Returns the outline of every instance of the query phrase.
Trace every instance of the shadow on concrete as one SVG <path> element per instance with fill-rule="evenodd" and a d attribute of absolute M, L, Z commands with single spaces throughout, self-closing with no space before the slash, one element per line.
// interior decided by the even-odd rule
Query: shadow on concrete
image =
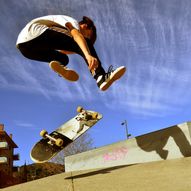
<path fill-rule="evenodd" d="M 147 152 L 150 152 L 155 150 L 162 159 L 166 159 L 168 156 L 169 151 L 164 149 L 164 148 L 168 141 L 169 137 L 172 137 L 174 140 L 180 151 L 184 157 L 188 157 L 191 156 L 191 146 L 184 133 L 178 126 L 174 126 L 172 127 L 158 131 L 141 136 L 137 137 L 136 136 L 137 145 L 143 150 Z"/>
<path fill-rule="evenodd" d="M 137 165 L 135 164 L 131 165 L 125 165 L 113 167 L 99 170 L 93 171 L 86 173 L 81 174 L 69 177 L 64 178 L 67 179 L 73 179 L 84 178 L 89 176 L 93 176 L 99 174 L 107 174 L 111 172 L 112 171 L 123 168 L 130 166 Z"/>

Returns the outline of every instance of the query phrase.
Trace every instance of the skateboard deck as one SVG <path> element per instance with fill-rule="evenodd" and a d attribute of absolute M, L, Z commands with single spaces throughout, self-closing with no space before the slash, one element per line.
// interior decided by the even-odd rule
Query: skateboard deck
<path fill-rule="evenodd" d="M 42 137 L 33 147 L 30 154 L 32 160 L 35 162 L 39 163 L 46 162 L 52 158 L 61 151 L 67 146 L 78 138 L 84 133 L 91 127 L 95 125 L 102 117 L 102 114 L 99 113 L 94 111 L 88 110 L 83 109 L 82 107 L 78 107 L 77 110 L 78 114 L 74 117 L 65 123 L 49 134 L 46 130 L 43 130 L 39 133 Z"/>

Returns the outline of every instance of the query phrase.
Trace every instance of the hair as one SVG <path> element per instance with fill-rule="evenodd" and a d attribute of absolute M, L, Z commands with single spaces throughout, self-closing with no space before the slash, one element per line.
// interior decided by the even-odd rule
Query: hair
<path fill-rule="evenodd" d="M 88 17 L 87 16 L 83 16 L 83 19 L 78 23 L 81 24 L 87 24 L 88 28 L 92 30 L 92 34 L 90 38 L 90 40 L 92 43 L 93 45 L 95 42 L 97 37 L 96 28 L 93 21 Z"/>

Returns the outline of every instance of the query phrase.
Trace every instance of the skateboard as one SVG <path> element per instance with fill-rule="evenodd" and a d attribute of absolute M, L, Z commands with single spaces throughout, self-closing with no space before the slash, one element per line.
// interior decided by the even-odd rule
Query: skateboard
<path fill-rule="evenodd" d="M 32 160 L 37 163 L 41 163 L 49 161 L 51 159 L 61 151 L 67 146 L 78 138 L 83 134 L 91 127 L 95 125 L 102 117 L 102 114 L 99 113 L 94 111 L 89 110 L 85 110 L 85 109 L 79 106 L 77 109 L 78 114 L 74 117 L 65 123 L 49 134 L 46 130 L 42 130 L 40 133 L 41 138 L 33 147 L 30 154 Z"/>

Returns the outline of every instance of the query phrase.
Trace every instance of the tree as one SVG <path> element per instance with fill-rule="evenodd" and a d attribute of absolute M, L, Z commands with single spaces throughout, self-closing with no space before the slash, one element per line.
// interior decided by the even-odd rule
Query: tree
<path fill-rule="evenodd" d="M 51 162 L 59 163 L 60 164 L 64 164 L 64 158 L 70 155 L 72 155 L 83 152 L 89 150 L 93 148 L 93 140 L 88 133 L 85 133 L 69 145 L 61 152 L 52 159 Z"/>

